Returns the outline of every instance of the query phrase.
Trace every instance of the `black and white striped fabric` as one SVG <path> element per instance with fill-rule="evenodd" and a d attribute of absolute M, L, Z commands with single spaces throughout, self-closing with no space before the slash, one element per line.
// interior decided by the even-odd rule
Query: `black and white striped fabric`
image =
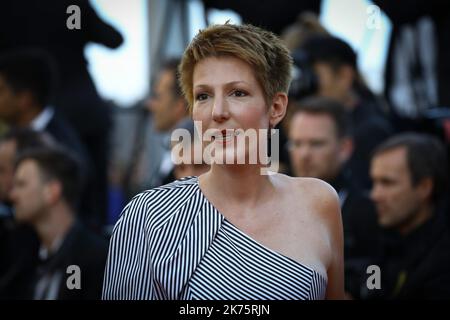
<path fill-rule="evenodd" d="M 312 299 L 323 299 L 325 295 L 327 280 L 316 271 L 260 244 L 231 224 L 205 197 L 199 187 L 197 177 L 189 177 L 139 194 L 125 207 L 113 231 L 103 285 L 103 299 L 141 299 L 257 300 Z"/>

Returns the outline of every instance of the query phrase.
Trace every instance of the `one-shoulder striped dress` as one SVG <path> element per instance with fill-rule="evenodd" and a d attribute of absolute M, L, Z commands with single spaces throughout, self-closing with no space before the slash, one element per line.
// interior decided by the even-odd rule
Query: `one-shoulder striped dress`
<path fill-rule="evenodd" d="M 327 280 L 315 270 L 270 249 L 255 241 L 232 224 L 208 201 L 200 189 L 197 177 L 189 177 L 166 185 L 143 192 L 133 198 L 123 211 L 113 230 L 104 278 L 103 299 L 240 300 L 324 299 L 325 295 Z"/>

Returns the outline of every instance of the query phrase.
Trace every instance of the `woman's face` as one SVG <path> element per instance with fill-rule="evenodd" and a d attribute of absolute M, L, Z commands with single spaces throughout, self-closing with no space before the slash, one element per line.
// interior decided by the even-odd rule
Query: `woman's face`
<path fill-rule="evenodd" d="M 255 77 L 252 68 L 246 63 L 239 59 L 232 57 L 209 57 L 197 63 L 194 69 L 193 78 L 193 94 L 194 98 L 193 111 L 193 120 L 201 122 L 203 134 L 206 130 L 217 132 L 216 136 L 212 138 L 214 146 L 223 148 L 227 155 L 236 150 L 240 153 L 245 152 L 246 160 L 250 150 L 255 152 L 248 142 L 246 148 L 238 148 L 238 135 L 252 131 L 258 134 L 260 129 L 269 129 L 269 113 L 270 109 L 267 105 L 263 91 Z"/>

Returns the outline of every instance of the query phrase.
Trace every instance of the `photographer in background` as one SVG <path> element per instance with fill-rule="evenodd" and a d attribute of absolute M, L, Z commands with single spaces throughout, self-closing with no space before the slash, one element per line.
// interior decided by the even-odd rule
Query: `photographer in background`
<path fill-rule="evenodd" d="M 381 103 L 365 85 L 357 69 L 357 56 L 353 49 L 344 41 L 330 35 L 318 35 L 309 38 L 297 49 L 293 53 L 296 69 L 290 91 L 290 98 L 295 101 L 309 95 L 317 95 L 336 100 L 345 106 L 346 110 L 350 113 L 351 121 L 354 131 L 354 152 L 348 163 L 349 168 L 358 186 L 366 190 L 370 189 L 371 183 L 369 177 L 369 158 L 372 151 L 376 146 L 391 135 L 393 131 Z"/>

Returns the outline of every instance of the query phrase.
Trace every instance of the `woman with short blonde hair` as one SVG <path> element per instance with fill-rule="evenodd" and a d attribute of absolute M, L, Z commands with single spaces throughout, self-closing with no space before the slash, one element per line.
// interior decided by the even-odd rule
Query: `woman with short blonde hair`
<path fill-rule="evenodd" d="M 193 119 L 202 128 L 213 132 L 212 145 L 234 161 L 242 154 L 245 162 L 213 162 L 209 171 L 197 177 L 190 177 L 138 194 L 125 208 L 113 231 L 105 277 L 103 295 L 104 299 L 179 299 L 262 300 L 343 298 L 343 246 L 342 225 L 338 199 L 334 189 L 320 180 L 309 178 L 293 178 L 279 173 L 261 174 L 261 169 L 266 164 L 248 162 L 252 148 L 236 143 L 242 133 L 273 129 L 285 116 L 292 61 L 288 51 L 274 34 L 254 26 L 225 24 L 211 26 L 200 32 L 186 49 L 179 68 L 181 86 L 190 106 Z M 256 135 L 259 144 L 265 138 Z"/>

